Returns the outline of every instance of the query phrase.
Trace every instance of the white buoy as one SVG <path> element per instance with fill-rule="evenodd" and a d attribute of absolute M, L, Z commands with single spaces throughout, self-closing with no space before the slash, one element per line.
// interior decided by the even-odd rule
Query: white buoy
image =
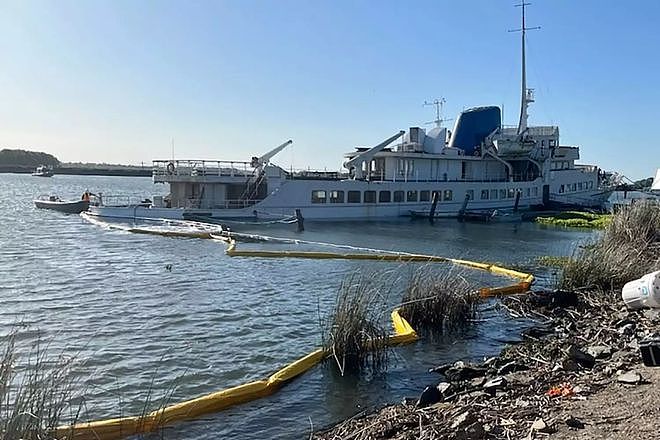
<path fill-rule="evenodd" d="M 660 308 L 660 271 L 656 271 L 645 275 L 637 280 L 631 281 L 625 284 L 622 290 L 622 297 L 627 307 L 631 309 L 638 309 L 646 307 L 655 308 Z"/>

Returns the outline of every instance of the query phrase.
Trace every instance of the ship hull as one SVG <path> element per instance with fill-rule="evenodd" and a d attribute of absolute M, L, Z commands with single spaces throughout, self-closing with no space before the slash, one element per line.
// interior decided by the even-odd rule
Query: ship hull
<path fill-rule="evenodd" d="M 293 216 L 296 210 L 300 210 L 305 219 L 318 221 L 373 220 L 412 216 L 411 212 L 427 211 L 431 208 L 433 192 L 437 192 L 439 196 L 435 212 L 436 217 L 457 217 L 462 210 L 511 209 L 515 207 L 516 193 L 520 193 L 518 208 L 522 210 L 543 204 L 543 182 L 539 179 L 532 182 L 399 182 L 313 181 L 295 180 L 287 181 L 262 200 L 246 208 L 171 208 L 135 205 L 121 206 L 93 206 L 89 208 L 93 214 L 109 218 L 184 219 L 191 217 L 207 217 L 222 219 L 269 221 Z M 310 194 L 315 191 L 323 191 L 329 194 L 334 191 L 342 192 L 343 203 L 332 203 L 329 198 L 323 203 L 313 203 Z M 361 198 L 359 203 L 349 203 L 346 196 L 349 191 L 359 192 Z M 578 194 L 583 200 L 593 198 L 595 191 L 585 191 Z M 365 203 L 365 194 L 370 192 L 376 198 L 374 203 Z M 389 193 L 390 201 L 379 201 L 381 192 Z M 466 202 L 464 195 L 470 193 L 472 198 Z M 407 198 L 413 196 L 417 201 L 407 202 Z M 403 201 L 393 199 L 402 196 Z"/>

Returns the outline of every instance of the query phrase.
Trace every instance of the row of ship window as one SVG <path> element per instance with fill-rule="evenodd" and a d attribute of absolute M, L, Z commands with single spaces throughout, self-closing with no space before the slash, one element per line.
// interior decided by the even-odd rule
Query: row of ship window
<path fill-rule="evenodd" d="M 572 192 L 593 189 L 594 185 L 594 181 L 589 181 L 585 182 L 580 182 L 569 184 L 565 184 L 567 185 L 562 184 L 559 189 L 559 193 Z"/>
<path fill-rule="evenodd" d="M 392 192 L 387 190 L 376 191 L 372 190 L 364 191 L 349 191 L 333 190 L 329 191 L 323 190 L 313 190 L 311 194 L 311 202 L 316 204 L 327 203 L 388 203 L 392 202 L 396 203 L 411 202 L 430 202 L 435 191 L 424 190 L 420 191 L 413 190 L 411 191 L 396 191 Z M 521 197 L 538 197 L 538 187 L 533 188 L 519 189 L 485 189 L 480 191 L 480 200 L 514 199 L 517 191 L 521 192 Z M 445 190 L 441 191 L 437 191 L 439 201 L 452 201 L 454 196 L 452 190 Z M 475 190 L 466 190 L 465 195 L 470 201 L 475 199 Z"/>

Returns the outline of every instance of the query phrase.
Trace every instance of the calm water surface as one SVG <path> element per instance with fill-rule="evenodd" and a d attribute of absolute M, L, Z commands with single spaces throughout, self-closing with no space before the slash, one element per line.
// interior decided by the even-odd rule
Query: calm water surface
<path fill-rule="evenodd" d="M 139 413 L 150 385 L 158 397 L 172 393 L 175 402 L 262 378 L 320 345 L 319 316 L 331 309 L 340 280 L 358 268 L 367 271 L 391 270 L 405 278 L 411 269 L 390 263 L 319 260 L 290 260 L 226 257 L 223 245 L 212 241 L 136 235 L 94 226 L 78 216 L 36 209 L 31 200 L 44 192 L 77 199 L 84 190 L 141 196 L 166 193 L 166 187 L 152 184 L 149 178 L 58 176 L 51 178 L 0 174 L 0 334 L 6 334 L 18 320 L 30 326 L 21 331 L 21 341 L 27 345 L 39 335 L 51 342 L 50 350 L 76 354 L 84 364 L 79 371 L 85 384 L 89 418 Z M 481 322 L 465 333 L 442 342 L 425 341 L 395 350 L 395 358 L 388 372 L 374 377 L 338 377 L 329 366 L 318 366 L 270 397 L 168 429 L 167 438 L 233 438 L 250 439 L 307 437 L 311 421 L 316 429 L 355 414 L 359 410 L 413 396 L 437 377 L 427 373 L 428 368 L 455 359 L 473 360 L 497 353 L 505 342 L 514 340 L 525 323 L 508 320 L 486 304 Z M 429 223 L 404 220 L 384 223 L 307 223 L 304 234 L 282 225 L 245 230 L 266 235 L 499 262 L 533 271 L 541 284 L 552 283 L 552 275 L 534 265 L 537 255 L 567 255 L 592 233 L 558 229 L 531 224 L 462 224 L 452 220 Z M 507 280 L 476 272 L 469 275 L 482 285 L 503 285 Z M 395 306 L 402 294 L 395 286 L 390 293 L 389 303 Z"/>

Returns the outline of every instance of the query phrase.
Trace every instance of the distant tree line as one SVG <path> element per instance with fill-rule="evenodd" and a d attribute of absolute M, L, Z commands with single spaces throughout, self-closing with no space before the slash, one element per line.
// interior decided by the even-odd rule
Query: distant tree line
<path fill-rule="evenodd" d="M 0 152 L 0 165 L 9 166 L 25 166 L 36 167 L 42 165 L 46 165 L 56 167 L 60 165 L 60 161 L 52 155 L 47 153 L 30 151 L 18 149 L 2 149 Z"/>

